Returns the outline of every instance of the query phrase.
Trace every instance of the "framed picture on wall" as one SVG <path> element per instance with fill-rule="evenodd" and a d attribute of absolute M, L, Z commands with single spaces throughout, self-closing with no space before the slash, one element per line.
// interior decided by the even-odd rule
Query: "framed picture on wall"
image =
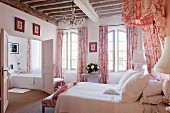
<path fill-rule="evenodd" d="M 40 36 L 40 25 L 33 23 L 33 35 L 35 35 Z"/>
<path fill-rule="evenodd" d="M 25 26 L 25 20 L 15 17 L 15 30 L 20 32 L 24 32 Z"/>
<path fill-rule="evenodd" d="M 89 42 L 89 52 L 97 52 L 97 42 Z"/>
<path fill-rule="evenodd" d="M 9 53 L 12 54 L 19 54 L 19 43 L 13 43 L 9 42 L 8 45 Z"/>

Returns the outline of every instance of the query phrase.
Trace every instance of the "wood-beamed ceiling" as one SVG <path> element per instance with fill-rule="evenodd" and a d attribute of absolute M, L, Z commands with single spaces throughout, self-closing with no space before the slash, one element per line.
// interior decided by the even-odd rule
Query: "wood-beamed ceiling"
<path fill-rule="evenodd" d="M 65 16 L 71 19 L 71 12 L 72 4 L 72 0 L 14 0 L 13 1 L 17 1 L 38 12 L 42 14 L 47 16 L 48 17 L 52 20 L 61 21 L 64 15 Z M 119 14 L 121 14 L 122 6 L 122 0 L 89 0 L 89 2 L 93 8 L 97 13 L 100 18 L 105 17 L 111 16 Z M 81 9 L 74 4 L 75 9 L 76 9 L 75 13 L 78 18 L 85 17 L 83 18 L 88 18 Z M 11 1 L 13 0 L 7 0 L 7 1 Z M 2 0 L 2 1 L 6 1 L 6 0 Z"/>

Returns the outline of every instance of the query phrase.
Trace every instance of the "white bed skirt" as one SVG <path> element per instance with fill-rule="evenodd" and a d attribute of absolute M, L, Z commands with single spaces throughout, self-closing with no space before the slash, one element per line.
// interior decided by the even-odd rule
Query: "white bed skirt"
<path fill-rule="evenodd" d="M 35 89 L 41 90 L 42 89 L 41 85 L 42 87 L 41 83 L 42 85 L 42 79 L 41 74 L 19 74 L 21 75 L 12 74 L 10 78 L 10 87 L 22 88 Z"/>

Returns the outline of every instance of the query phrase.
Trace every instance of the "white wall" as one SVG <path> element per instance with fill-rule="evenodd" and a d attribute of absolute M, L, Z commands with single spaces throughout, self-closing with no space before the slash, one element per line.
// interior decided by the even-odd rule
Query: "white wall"
<path fill-rule="evenodd" d="M 2 3 L 0 3 L 0 28 L 2 28 L 6 30 L 9 35 L 25 38 L 27 38 L 39 40 L 44 40 L 53 39 L 54 47 L 53 51 L 55 56 L 56 54 L 56 34 L 57 26 L 42 20 L 26 13 L 12 7 Z M 14 30 L 14 18 L 16 17 L 20 18 L 24 20 L 25 20 L 25 31 L 24 33 L 20 32 Z M 40 29 L 41 33 L 40 36 L 33 35 L 33 28 L 32 24 L 34 23 L 39 24 L 41 28 Z M 55 63 L 55 58 L 54 61 Z"/>
<path fill-rule="evenodd" d="M 88 25 L 87 23 L 88 29 L 88 45 L 90 41 L 91 42 L 97 42 L 97 52 L 89 52 L 89 44 L 88 47 L 88 57 L 87 62 L 88 64 L 94 62 L 92 63 L 97 63 L 98 65 L 98 55 L 99 47 L 98 49 L 99 43 L 99 22 L 97 22 L 95 23 L 90 20 L 88 20 Z"/>
<path fill-rule="evenodd" d="M 54 39 L 56 36 L 56 26 L 52 24 L 35 17 L 28 14 L 19 10 L 9 6 L 2 3 L 0 3 L 0 16 L 1 14 L 0 23 L 0 28 L 1 28 L 5 29 L 8 33 L 9 34 L 15 36 L 26 38 L 29 38 L 41 40 Z M 25 31 L 24 33 L 20 32 L 14 30 L 14 18 L 16 17 L 20 18 L 24 20 L 25 20 Z M 35 23 L 36 23 L 40 25 L 41 27 L 41 32 L 40 36 L 33 35 L 33 28 L 32 24 Z"/>

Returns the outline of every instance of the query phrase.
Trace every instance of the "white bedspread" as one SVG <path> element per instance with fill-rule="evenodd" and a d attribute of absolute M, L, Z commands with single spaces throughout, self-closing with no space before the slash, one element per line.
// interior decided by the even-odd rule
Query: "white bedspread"
<path fill-rule="evenodd" d="M 103 94 L 105 90 L 109 87 L 111 87 L 114 85 L 103 84 L 93 83 L 83 82 L 85 83 L 80 83 L 77 85 L 71 88 L 65 92 L 59 95 L 58 99 L 57 100 L 56 109 L 55 113 L 145 113 L 149 113 L 148 110 L 150 111 L 151 106 L 147 105 L 147 109 L 143 109 L 146 107 L 142 104 L 138 104 L 140 103 L 138 101 L 133 103 L 128 104 L 126 103 L 119 103 L 120 97 L 119 95 L 115 95 Z"/>

